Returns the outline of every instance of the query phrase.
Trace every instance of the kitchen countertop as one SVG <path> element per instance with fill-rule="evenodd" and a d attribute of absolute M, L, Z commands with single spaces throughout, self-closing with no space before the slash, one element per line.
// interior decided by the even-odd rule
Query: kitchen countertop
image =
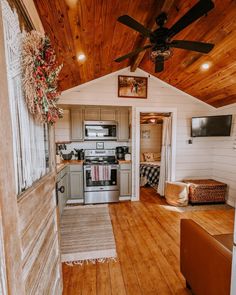
<path fill-rule="evenodd" d="M 131 162 L 131 160 L 119 160 L 119 162 L 118 160 L 119 164 L 130 164 Z"/>
<path fill-rule="evenodd" d="M 57 173 L 58 173 L 67 166 L 70 165 L 83 165 L 84 160 L 62 160 L 61 163 L 56 165 L 56 169 Z M 127 161 L 128 160 L 118 160 L 119 164 L 130 164 L 131 162 L 131 160 Z"/>
<path fill-rule="evenodd" d="M 83 160 L 62 160 L 61 163 L 56 165 L 56 169 L 57 173 L 58 173 L 67 166 L 70 165 L 83 165 Z"/>

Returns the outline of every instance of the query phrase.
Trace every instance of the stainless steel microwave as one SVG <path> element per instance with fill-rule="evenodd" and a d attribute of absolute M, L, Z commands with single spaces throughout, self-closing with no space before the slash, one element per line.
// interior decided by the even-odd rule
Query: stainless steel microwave
<path fill-rule="evenodd" d="M 84 121 L 84 139 L 87 140 L 117 140 L 117 125 L 116 121 Z"/>

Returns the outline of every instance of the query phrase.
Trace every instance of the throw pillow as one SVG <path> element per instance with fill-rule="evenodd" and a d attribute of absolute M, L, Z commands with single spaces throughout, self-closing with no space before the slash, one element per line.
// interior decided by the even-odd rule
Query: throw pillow
<path fill-rule="evenodd" d="M 153 153 L 149 153 L 151 152 L 147 153 L 149 152 L 143 154 L 144 156 L 144 158 L 146 162 L 150 162 L 154 161 Z"/>
<path fill-rule="evenodd" d="M 161 159 L 161 153 L 159 152 L 155 153 L 153 153 L 154 161 L 160 161 Z"/>

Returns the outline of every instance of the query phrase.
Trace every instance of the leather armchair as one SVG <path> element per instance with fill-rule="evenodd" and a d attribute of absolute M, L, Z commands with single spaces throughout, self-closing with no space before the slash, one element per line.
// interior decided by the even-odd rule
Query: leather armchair
<path fill-rule="evenodd" d="M 230 295 L 231 272 L 232 258 L 233 238 L 233 234 L 219 235 L 212 236 L 200 226 L 192 220 L 188 219 L 181 219 L 180 262 L 181 271 L 185 278 L 187 287 L 190 288 L 195 295 Z"/>

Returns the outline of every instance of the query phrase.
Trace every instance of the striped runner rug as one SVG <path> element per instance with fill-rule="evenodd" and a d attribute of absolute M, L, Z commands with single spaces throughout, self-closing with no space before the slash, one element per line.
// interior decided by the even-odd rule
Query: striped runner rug
<path fill-rule="evenodd" d="M 61 261 L 69 263 L 81 264 L 85 261 L 93 261 L 91 262 L 99 261 L 103 262 L 104 260 L 116 257 L 116 248 L 114 236 L 111 222 L 108 207 L 107 205 L 89 205 L 87 206 L 65 207 L 62 216 L 60 225 L 61 233 Z"/>

